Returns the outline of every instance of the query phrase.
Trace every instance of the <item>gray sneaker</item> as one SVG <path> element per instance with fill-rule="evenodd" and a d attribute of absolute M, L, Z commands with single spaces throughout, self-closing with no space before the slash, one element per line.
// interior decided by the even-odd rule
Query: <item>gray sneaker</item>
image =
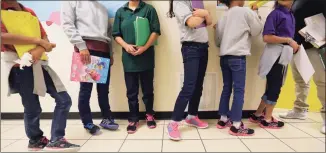
<path fill-rule="evenodd" d="M 296 112 L 293 110 L 288 111 L 290 112 L 280 114 L 279 117 L 286 119 L 296 119 L 305 120 L 307 117 L 307 113 L 305 112 L 300 112 L 302 113 Z"/>

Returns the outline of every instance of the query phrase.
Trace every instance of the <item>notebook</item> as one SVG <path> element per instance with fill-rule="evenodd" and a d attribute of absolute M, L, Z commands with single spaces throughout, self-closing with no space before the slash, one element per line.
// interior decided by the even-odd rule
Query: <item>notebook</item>
<path fill-rule="evenodd" d="M 270 1 L 262 0 L 257 0 L 255 1 L 249 1 L 249 5 L 250 9 L 255 3 L 259 9 L 261 7 Z"/>
<path fill-rule="evenodd" d="M 151 34 L 150 29 L 149 20 L 146 18 L 141 17 L 137 17 L 135 21 L 134 22 L 135 33 L 136 39 L 136 46 L 144 46 L 147 42 Z M 157 40 L 156 40 L 153 45 L 157 45 Z"/>
<path fill-rule="evenodd" d="M 204 4 L 203 0 L 192 0 L 192 8 L 204 9 Z M 204 20 L 204 22 L 200 24 L 200 25 L 196 27 L 196 29 L 206 27 L 207 26 L 205 22 Z"/>
<path fill-rule="evenodd" d="M 1 19 L 6 28 L 9 34 L 10 33 L 20 35 L 37 38 L 41 38 L 41 35 L 39 22 L 38 18 L 32 15 L 28 12 L 20 11 L 13 11 L 1 10 Z M 27 52 L 36 47 L 36 45 L 14 45 L 14 46 L 19 57 L 20 58 Z M 48 58 L 44 52 L 40 60 L 47 60 Z"/>
<path fill-rule="evenodd" d="M 91 56 L 91 63 L 87 65 L 85 65 L 81 62 L 80 55 L 78 52 L 74 52 L 73 55 L 71 69 L 71 81 L 81 82 L 85 82 L 96 83 L 105 84 L 107 81 L 108 74 L 110 66 L 110 59 L 95 56 Z"/>

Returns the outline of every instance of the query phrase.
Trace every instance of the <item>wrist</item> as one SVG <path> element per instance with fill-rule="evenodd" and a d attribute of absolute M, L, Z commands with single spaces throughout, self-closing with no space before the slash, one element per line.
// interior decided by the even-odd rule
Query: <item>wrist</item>
<path fill-rule="evenodd" d="M 35 38 L 34 40 L 35 44 L 41 45 L 42 41 L 43 40 L 39 38 Z"/>
<path fill-rule="evenodd" d="M 293 41 L 293 39 L 291 38 L 286 38 L 286 43 L 290 45 Z"/>

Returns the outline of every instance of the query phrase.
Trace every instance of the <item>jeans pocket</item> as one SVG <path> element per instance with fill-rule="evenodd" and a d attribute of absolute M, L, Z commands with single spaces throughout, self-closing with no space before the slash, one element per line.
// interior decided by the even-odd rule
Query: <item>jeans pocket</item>
<path fill-rule="evenodd" d="M 229 59 L 228 62 L 229 66 L 232 71 L 241 71 L 244 67 L 245 61 L 244 61 L 241 59 Z"/>

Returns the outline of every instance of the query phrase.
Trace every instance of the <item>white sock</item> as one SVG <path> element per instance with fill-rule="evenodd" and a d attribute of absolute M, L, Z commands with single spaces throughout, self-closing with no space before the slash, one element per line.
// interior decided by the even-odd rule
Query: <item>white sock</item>
<path fill-rule="evenodd" d="M 228 118 L 228 117 L 224 115 L 223 114 L 220 118 L 221 121 L 226 122 L 227 122 Z"/>
<path fill-rule="evenodd" d="M 233 122 L 233 126 L 238 129 L 240 128 L 241 124 L 241 122 Z"/>
<path fill-rule="evenodd" d="M 191 119 L 197 117 L 193 115 L 189 115 L 188 114 L 187 119 Z"/>

